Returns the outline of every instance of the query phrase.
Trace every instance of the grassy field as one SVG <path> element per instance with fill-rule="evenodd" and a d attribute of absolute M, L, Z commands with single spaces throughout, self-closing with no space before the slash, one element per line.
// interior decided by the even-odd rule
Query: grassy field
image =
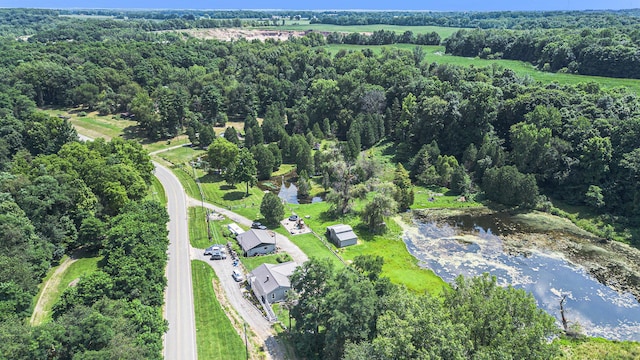
<path fill-rule="evenodd" d="M 223 230 L 226 225 L 232 222 L 232 221 L 226 218 L 223 220 L 214 220 L 210 221 L 210 226 L 213 242 L 210 242 L 208 238 L 207 225 L 205 217 L 206 215 L 201 207 L 189 207 L 188 211 L 189 221 L 189 235 L 191 246 L 200 249 L 205 249 L 213 244 L 227 244 L 228 239 L 223 236 Z"/>
<path fill-rule="evenodd" d="M 245 359 L 245 347 L 242 339 L 233 326 L 221 306 L 217 299 L 212 285 L 213 281 L 219 281 L 211 267 L 202 261 L 195 260 L 191 262 L 194 293 L 194 299 L 196 326 L 198 359 L 236 359 L 241 360 Z"/>
<path fill-rule="evenodd" d="M 529 76 L 534 80 L 543 83 L 574 84 L 590 82 L 594 82 L 608 88 L 620 87 L 624 87 L 636 93 L 640 93 L 640 79 L 623 79 L 593 76 L 570 74 L 545 72 L 537 70 L 533 65 L 525 62 L 513 60 L 492 60 L 446 55 L 444 46 L 421 46 L 424 50 L 425 54 L 424 61 L 428 63 L 450 64 L 462 66 L 473 66 L 480 67 L 499 66 L 513 70 L 520 77 Z M 341 50 L 348 50 L 358 51 L 364 48 L 369 48 L 375 53 L 380 53 L 383 47 L 411 50 L 417 45 L 405 44 L 381 45 L 377 46 L 359 45 L 332 44 L 323 47 L 334 54 Z"/>
<path fill-rule="evenodd" d="M 159 202 L 166 207 L 167 203 L 167 197 L 164 188 L 160 182 L 156 177 L 152 177 L 152 183 L 150 187 L 148 192 L 147 199 L 154 200 Z"/>
<path fill-rule="evenodd" d="M 448 37 L 461 28 L 429 26 L 405 26 L 378 24 L 366 25 L 359 25 L 345 26 L 329 24 L 310 24 L 308 20 L 286 22 L 284 26 L 264 27 L 257 27 L 254 29 L 288 30 L 299 31 L 304 31 L 311 30 L 323 32 L 340 32 L 349 33 L 354 32 L 367 33 L 371 33 L 382 29 L 395 32 L 401 34 L 407 31 L 411 31 L 415 34 L 419 34 L 435 32 L 439 34 L 443 39 Z"/>
<path fill-rule="evenodd" d="M 65 108 L 59 109 L 39 109 L 51 116 L 66 116 L 80 134 L 93 138 L 102 137 L 109 140 L 115 137 L 121 137 L 138 141 L 150 152 L 161 150 L 172 146 L 189 143 L 187 135 L 180 135 L 169 140 L 162 140 L 154 141 L 148 140 L 138 127 L 137 122 L 120 118 L 116 115 L 99 116 L 97 112 L 86 113 L 86 116 L 77 116 L 82 113 L 75 109 L 69 109 Z"/>
<path fill-rule="evenodd" d="M 367 255 L 380 256 L 384 258 L 383 276 L 389 277 L 392 282 L 405 285 L 410 289 L 417 292 L 429 291 L 438 295 L 446 283 L 431 271 L 419 267 L 416 259 L 409 254 L 401 237 L 402 229 L 391 219 L 387 219 L 388 231 L 385 235 L 371 235 L 366 228 L 362 226 L 359 217 L 352 215 L 337 219 L 328 218 L 325 213 L 329 208 L 329 203 L 321 203 L 297 205 L 290 205 L 290 208 L 305 219 L 305 223 L 318 234 L 322 237 L 327 226 L 342 223 L 351 225 L 359 236 L 359 245 L 337 249 L 338 254 L 347 261 L 353 260 L 357 255 Z M 335 264 L 342 265 L 338 259 L 327 249 L 325 245 L 312 234 L 292 236 L 289 238 L 309 256 L 327 257 L 332 259 Z M 362 207 L 359 203 L 355 208 Z"/>
<path fill-rule="evenodd" d="M 578 360 L 604 359 L 627 360 L 633 360 L 640 359 L 640 343 L 636 342 L 625 342 L 613 341 L 600 338 L 583 338 L 585 339 L 572 340 L 564 339 L 558 340 L 563 354 L 557 359 Z"/>
<path fill-rule="evenodd" d="M 184 146 L 159 153 L 157 156 L 165 160 L 174 164 L 180 164 L 187 163 L 206 153 L 206 151 L 201 149 L 195 148 L 188 146 Z"/>

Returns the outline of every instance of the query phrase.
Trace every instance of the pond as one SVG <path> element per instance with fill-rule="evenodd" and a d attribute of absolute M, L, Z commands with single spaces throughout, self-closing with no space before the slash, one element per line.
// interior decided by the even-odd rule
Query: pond
<path fill-rule="evenodd" d="M 298 199 L 298 189 L 294 183 L 287 183 L 283 181 L 279 190 L 278 197 L 291 204 L 310 203 L 323 202 L 323 198 L 317 196 L 310 199 L 312 200 L 306 199 Z"/>
<path fill-rule="evenodd" d="M 618 340 L 629 340 L 640 341 L 640 305 L 631 293 L 620 293 L 611 288 L 600 283 L 586 272 L 584 268 L 570 262 L 560 253 L 542 250 L 533 250 L 519 255 L 509 254 L 504 251 L 502 239 L 494 231 L 510 232 L 514 230 L 510 224 L 497 219 L 493 223 L 488 219 L 457 218 L 450 223 L 417 223 L 417 230 L 405 231 L 404 240 L 410 253 L 419 260 L 420 266 L 431 269 L 444 280 L 450 283 L 459 275 L 474 276 L 487 272 L 496 276 L 500 285 L 505 286 L 509 284 L 517 288 L 522 288 L 533 294 L 539 306 L 557 319 L 560 327 L 559 299 L 562 295 L 566 295 L 565 313 L 569 324 L 577 323 L 586 335 Z"/>

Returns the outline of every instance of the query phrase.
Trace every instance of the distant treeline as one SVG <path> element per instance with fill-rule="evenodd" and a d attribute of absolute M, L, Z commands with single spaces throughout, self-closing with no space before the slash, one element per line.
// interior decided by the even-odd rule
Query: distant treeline
<path fill-rule="evenodd" d="M 566 28 L 603 28 L 617 26 L 635 25 L 640 23 L 640 10 L 605 11 L 576 11 L 528 12 L 418 12 L 402 11 L 380 12 L 365 12 L 351 11 L 327 13 L 317 13 L 310 23 L 316 23 L 342 25 L 362 25 L 383 24 L 409 26 L 432 26 L 478 28 L 537 29 Z"/>

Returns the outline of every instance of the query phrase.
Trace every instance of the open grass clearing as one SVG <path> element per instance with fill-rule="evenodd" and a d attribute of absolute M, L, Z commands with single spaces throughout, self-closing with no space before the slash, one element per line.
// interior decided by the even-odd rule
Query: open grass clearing
<path fill-rule="evenodd" d="M 212 241 L 209 240 L 207 226 L 205 210 L 201 207 L 197 207 L 189 207 L 188 211 L 189 235 L 191 247 L 192 246 L 199 249 L 205 249 L 214 244 L 226 244 L 230 239 L 224 237 L 226 225 L 233 222 L 225 217 L 224 220 L 209 220 L 209 228 L 211 232 Z"/>
<path fill-rule="evenodd" d="M 265 255 L 250 257 L 240 257 L 240 260 L 248 272 L 253 270 L 263 264 L 277 264 L 286 262 L 292 260 L 288 254 L 281 252 L 281 253 Z"/>
<path fill-rule="evenodd" d="M 329 218 L 326 213 L 330 205 L 323 202 L 311 204 L 289 205 L 290 209 L 303 218 L 306 224 L 312 228 L 318 235 L 324 236 L 327 226 L 343 223 L 352 226 L 359 238 L 359 243 L 354 246 L 347 247 L 336 250 L 341 257 L 347 261 L 353 260 L 357 255 L 367 255 L 380 256 L 384 258 L 383 276 L 389 277 L 392 282 L 405 285 L 410 289 L 417 292 L 429 291 L 438 295 L 447 284 L 431 271 L 419 267 L 418 262 L 408 251 L 404 242 L 401 237 L 402 229 L 393 219 L 387 219 L 388 232 L 382 235 L 373 235 L 362 225 L 358 216 L 351 215 L 336 219 Z M 323 243 L 312 234 L 293 236 L 289 238 L 309 256 L 324 257 L 331 258 L 334 263 L 341 265 L 339 261 Z M 364 202 L 356 203 L 356 209 L 361 208 Z"/>
<path fill-rule="evenodd" d="M 245 346 L 242 339 L 233 326 L 217 299 L 213 286 L 214 281 L 219 281 L 210 265 L 198 260 L 191 261 L 193 285 L 198 359 L 236 359 L 241 360 L 245 359 Z"/>
<path fill-rule="evenodd" d="M 198 148 L 187 146 L 180 147 L 158 153 L 157 156 L 173 164 L 182 164 L 187 163 L 206 153 L 206 151 Z"/>
<path fill-rule="evenodd" d="M 402 34 L 406 31 L 411 31 L 415 34 L 421 34 L 435 32 L 439 34 L 442 39 L 449 37 L 461 28 L 430 26 L 405 26 L 381 24 L 361 25 L 349 25 L 349 26 L 329 24 L 310 24 L 308 20 L 300 20 L 298 21 L 288 22 L 283 26 L 259 27 L 254 29 L 288 30 L 295 31 L 306 31 L 311 30 L 323 32 L 334 32 L 351 33 L 355 32 L 364 33 L 372 33 L 380 30 L 393 31 L 398 34 Z"/>
<path fill-rule="evenodd" d="M 577 360 L 605 359 L 628 360 L 633 360 L 640 359 L 640 343 L 636 342 L 623 342 L 603 339 L 601 338 L 587 338 L 577 340 L 563 339 L 557 340 L 563 353 L 558 359 Z"/>
<path fill-rule="evenodd" d="M 101 116 L 96 112 L 89 112 L 85 115 L 79 109 L 65 108 L 45 108 L 40 110 L 54 117 L 61 116 L 68 117 L 70 122 L 80 134 L 93 138 L 103 137 L 107 140 L 117 137 L 121 137 L 125 139 L 135 140 L 141 143 L 145 149 L 151 152 L 168 148 L 177 145 L 186 144 L 190 142 L 186 135 L 179 135 L 171 139 L 155 140 L 149 140 L 139 127 L 135 121 L 120 118 L 117 114 Z"/>
<path fill-rule="evenodd" d="M 31 320 L 31 324 L 35 326 L 51 320 L 52 310 L 53 306 L 60 298 L 65 289 L 67 289 L 72 282 L 82 276 L 88 275 L 97 270 L 97 263 L 103 257 L 87 257 L 76 259 L 71 259 L 66 257 L 61 260 L 60 265 L 51 269 L 43 282 L 35 304 L 33 314 Z"/>

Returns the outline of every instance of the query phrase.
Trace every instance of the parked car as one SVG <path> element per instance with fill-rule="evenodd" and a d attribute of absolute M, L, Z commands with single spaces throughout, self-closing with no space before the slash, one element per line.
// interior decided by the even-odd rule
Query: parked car
<path fill-rule="evenodd" d="M 244 281 L 244 277 L 240 271 L 236 269 L 234 269 L 232 273 L 232 275 L 233 279 L 237 282 L 241 282 Z"/>
<path fill-rule="evenodd" d="M 218 244 L 214 244 L 209 247 L 204 251 L 204 255 L 213 255 L 214 252 L 222 252 L 224 253 L 226 249 L 225 249 L 223 245 Z"/>
<path fill-rule="evenodd" d="M 298 221 L 299 218 L 298 215 L 294 214 L 289 217 L 289 221 Z"/>
<path fill-rule="evenodd" d="M 265 230 L 268 228 L 259 222 L 255 221 L 254 221 L 251 226 L 252 229 L 256 229 Z"/>

